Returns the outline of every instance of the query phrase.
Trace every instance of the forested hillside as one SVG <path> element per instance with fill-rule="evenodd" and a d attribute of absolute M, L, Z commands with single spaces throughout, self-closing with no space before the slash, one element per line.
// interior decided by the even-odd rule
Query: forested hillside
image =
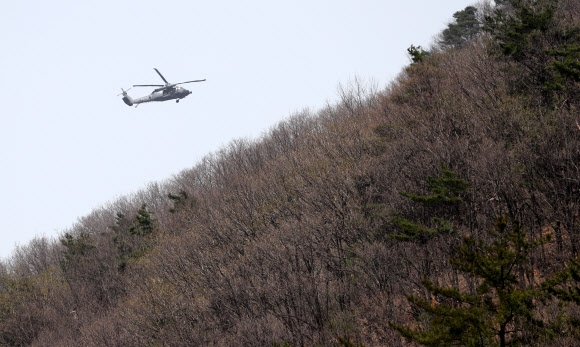
<path fill-rule="evenodd" d="M 40 237 L 17 249 L 11 258 L 0 264 L 0 345 L 13 346 L 490 346 L 571 346 L 580 344 L 580 92 L 580 3 L 576 0 L 502 0 L 495 5 L 481 4 L 458 11 L 433 48 L 409 47 L 411 62 L 389 86 L 377 90 L 358 80 L 341 89 L 341 101 L 314 112 L 302 111 L 268 130 L 258 139 L 235 141 L 168 180 L 94 210 L 55 240 Z"/>

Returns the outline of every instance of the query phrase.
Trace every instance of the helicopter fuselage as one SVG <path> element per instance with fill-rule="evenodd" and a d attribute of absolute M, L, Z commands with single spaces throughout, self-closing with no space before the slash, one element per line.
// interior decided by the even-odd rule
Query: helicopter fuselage
<path fill-rule="evenodd" d="M 139 98 L 133 100 L 133 103 L 141 103 L 155 101 L 164 101 L 176 99 L 181 99 L 187 96 L 193 92 L 181 87 L 176 87 L 169 90 L 155 91 L 147 96 Z"/>
<path fill-rule="evenodd" d="M 181 87 L 173 87 L 175 88 L 155 91 L 148 95 L 143 97 L 133 99 L 125 95 L 123 100 L 127 105 L 131 106 L 143 103 L 158 101 L 177 100 L 177 102 L 193 92 Z"/>

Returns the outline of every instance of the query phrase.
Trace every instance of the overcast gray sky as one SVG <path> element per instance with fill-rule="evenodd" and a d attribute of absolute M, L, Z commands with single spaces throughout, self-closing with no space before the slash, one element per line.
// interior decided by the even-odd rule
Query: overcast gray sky
<path fill-rule="evenodd" d="M 381 90 L 410 62 L 405 50 L 412 44 L 428 47 L 435 36 L 451 21 L 453 13 L 475 2 L 467 0 L 419 0 L 389 1 L 369 0 L 219 1 L 112 1 L 46 1 L 4 1 L 0 15 L 1 70 L 0 101 L 2 123 L 0 127 L 0 257 L 8 256 L 17 244 L 24 245 L 36 235 L 56 236 L 96 208 L 121 196 L 136 192 L 152 182 L 162 181 L 194 165 L 203 157 L 237 138 L 255 138 L 295 112 L 308 108 L 314 111 L 338 99 L 338 84 L 346 85 L 356 77 L 366 81 L 375 81 Z M 207 82 L 184 85 L 192 94 L 178 104 L 172 101 L 128 107 L 117 94 L 134 84 L 157 84 L 162 82 L 153 67 L 157 67 L 169 82 L 207 78 Z M 132 88 L 128 94 L 137 98 L 148 94 L 152 88 Z"/>

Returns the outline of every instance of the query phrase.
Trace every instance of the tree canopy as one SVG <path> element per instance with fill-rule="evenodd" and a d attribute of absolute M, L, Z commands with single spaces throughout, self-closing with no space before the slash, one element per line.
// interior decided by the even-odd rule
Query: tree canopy
<path fill-rule="evenodd" d="M 389 346 L 422 345 L 572 346 L 580 344 L 580 185 L 578 166 L 580 155 L 578 59 L 580 4 L 577 0 L 512 0 L 486 12 L 485 31 L 478 33 L 472 19 L 483 17 L 469 8 L 458 12 L 446 35 L 450 41 L 428 51 L 413 46 L 409 53 L 414 61 L 382 90 L 358 79 L 341 88 L 339 100 L 315 111 L 306 109 L 273 126 L 256 139 L 237 139 L 167 180 L 101 206 L 79 220 L 56 239 L 42 237 L 16 249 L 13 256 L 0 262 L 0 344 L 8 346 L 234 346 Z"/>

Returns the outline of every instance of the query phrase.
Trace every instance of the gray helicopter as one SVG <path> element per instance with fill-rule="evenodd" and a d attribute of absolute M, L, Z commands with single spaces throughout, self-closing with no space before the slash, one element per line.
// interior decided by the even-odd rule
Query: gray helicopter
<path fill-rule="evenodd" d="M 141 103 L 156 101 L 176 100 L 177 104 L 182 99 L 192 93 L 192 92 L 184 88 L 177 86 L 181 84 L 206 81 L 204 80 L 195 80 L 177 83 L 169 83 L 159 71 L 155 67 L 154 69 L 165 83 L 164 85 L 133 85 L 133 87 L 158 87 L 152 93 L 147 96 L 134 99 L 129 96 L 126 91 L 122 89 L 122 93 L 118 95 L 123 95 L 122 99 L 129 107 L 134 105 L 136 107 Z"/>

